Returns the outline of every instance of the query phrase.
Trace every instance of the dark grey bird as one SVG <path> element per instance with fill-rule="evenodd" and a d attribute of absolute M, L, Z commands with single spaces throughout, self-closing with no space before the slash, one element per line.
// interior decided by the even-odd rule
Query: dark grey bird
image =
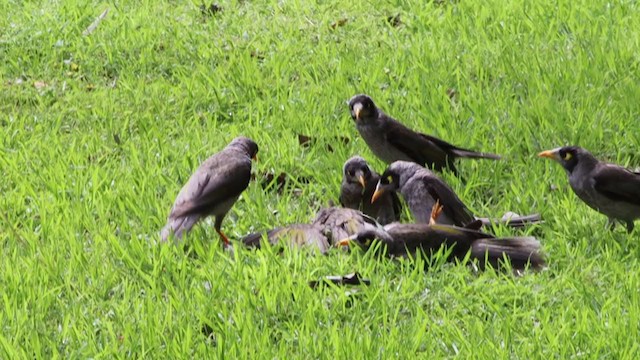
<path fill-rule="evenodd" d="M 229 245 L 229 240 L 221 230 L 221 225 L 225 216 L 250 182 L 252 161 L 257 156 L 258 146 L 254 141 L 245 137 L 237 137 L 221 151 L 211 156 L 199 166 L 178 194 L 168 217 L 167 223 L 161 232 L 162 241 L 166 241 L 172 233 L 179 240 L 200 220 L 209 216 L 215 216 L 214 228 L 225 244 Z"/>
<path fill-rule="evenodd" d="M 607 163 L 597 160 L 589 151 L 577 146 L 567 146 L 541 152 L 538 156 L 552 159 L 561 164 L 568 173 L 570 186 L 578 197 L 593 209 L 607 216 L 609 229 L 613 230 L 617 221 L 625 224 L 628 232 L 632 232 L 634 228 L 634 221 L 640 218 L 640 173 L 634 172 L 616 164 Z"/>
<path fill-rule="evenodd" d="M 285 244 L 291 247 L 305 247 L 314 249 L 324 254 L 339 240 L 357 233 L 357 232 L 382 226 L 373 219 L 357 210 L 345 208 L 333 207 L 328 207 L 318 211 L 314 220 L 309 224 L 295 224 L 276 228 L 263 233 L 259 232 L 250 234 L 244 237 L 242 241 L 246 246 L 254 248 L 260 248 L 266 234 L 266 239 L 273 245 L 280 245 Z"/>
<path fill-rule="evenodd" d="M 360 210 L 365 214 L 377 220 L 380 224 L 385 225 L 400 219 L 402 206 L 396 192 L 391 192 L 385 193 L 372 204 L 371 200 L 377 184 L 380 178 L 379 174 L 373 170 L 363 158 L 359 156 L 354 156 L 346 161 L 343 167 L 343 176 L 341 186 L 340 199 L 340 203 L 343 207 Z"/>
<path fill-rule="evenodd" d="M 538 269 L 544 266 L 545 261 L 540 249 L 540 243 L 532 237 L 497 238 L 493 235 L 470 229 L 446 225 L 434 224 L 439 212 L 439 205 L 435 205 L 430 224 L 404 224 L 394 223 L 381 228 L 369 228 L 342 240 L 337 243 L 340 247 L 355 243 L 366 250 L 370 249 L 377 240 L 381 242 L 383 252 L 390 257 L 415 257 L 418 251 L 429 257 L 444 248 L 452 249 L 447 254 L 446 261 L 464 260 L 470 252 L 471 258 L 479 262 L 481 269 L 489 264 L 495 268 L 499 267 L 501 261 L 508 259 L 513 269 L 522 270 L 529 266 L 534 269 Z"/>
<path fill-rule="evenodd" d="M 446 168 L 457 174 L 457 170 L 454 163 L 456 158 L 471 158 L 500 159 L 499 155 L 484 153 L 458 147 L 433 136 L 420 133 L 410 129 L 401 123 L 386 114 L 378 108 L 369 96 L 362 94 L 351 97 L 349 102 L 350 114 L 356 125 L 358 131 L 374 154 L 382 160 L 389 164 L 397 160 L 410 161 L 440 171 Z"/>
<path fill-rule="evenodd" d="M 397 161 L 390 165 L 381 176 L 371 201 L 375 202 L 383 194 L 387 192 L 399 191 L 407 204 L 417 223 L 429 223 L 434 204 L 438 201 L 444 207 L 444 211 L 438 220 L 438 224 L 455 225 L 461 227 L 472 227 L 477 228 L 482 225 L 490 225 L 503 222 L 512 227 L 522 227 L 528 224 L 539 222 L 541 217 L 537 214 L 522 216 L 514 216 L 501 220 L 493 220 L 486 218 L 476 218 L 451 187 L 431 171 L 413 162 Z"/>

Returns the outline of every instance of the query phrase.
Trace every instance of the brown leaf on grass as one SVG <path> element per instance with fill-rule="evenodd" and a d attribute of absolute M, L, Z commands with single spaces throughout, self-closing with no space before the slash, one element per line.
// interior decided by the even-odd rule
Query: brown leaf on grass
<path fill-rule="evenodd" d="M 216 3 L 213 3 L 207 7 L 205 4 L 200 4 L 199 8 L 201 12 L 204 16 L 212 16 L 223 11 L 223 9 L 220 5 Z"/>
<path fill-rule="evenodd" d="M 297 134 L 299 145 L 304 148 L 306 148 L 310 147 L 312 139 L 311 137 L 301 134 Z"/>
<path fill-rule="evenodd" d="M 333 22 L 330 26 L 331 28 L 335 30 L 336 28 L 344 26 L 349 20 L 348 18 L 343 18 Z"/>
<path fill-rule="evenodd" d="M 303 134 L 296 134 L 298 138 L 299 145 L 305 149 L 306 149 L 318 142 L 317 139 Z M 345 145 L 350 142 L 350 138 L 343 136 L 334 136 L 326 145 L 326 150 L 330 152 L 334 152 L 334 147 L 330 144 L 341 143 Z"/>
<path fill-rule="evenodd" d="M 319 280 L 315 280 L 309 281 L 309 285 L 313 290 L 321 286 L 325 286 L 328 284 L 333 284 L 338 286 L 353 285 L 365 285 L 367 286 L 371 284 L 370 280 L 362 277 L 358 272 L 354 272 L 354 273 L 346 275 L 330 276 L 326 276 Z"/>
<path fill-rule="evenodd" d="M 448 88 L 447 91 L 447 96 L 448 96 L 450 100 L 455 101 L 457 100 L 458 94 L 456 90 L 457 89 L 452 88 Z"/>
<path fill-rule="evenodd" d="M 388 16 L 386 20 L 389 25 L 393 27 L 397 27 L 403 24 L 400 17 L 400 14 L 395 14 L 397 15 Z"/>
<path fill-rule="evenodd" d="M 292 189 L 293 193 L 296 194 L 296 189 L 292 187 L 297 184 L 307 184 L 311 181 L 309 178 L 300 176 L 298 177 L 294 177 L 284 172 L 280 172 L 277 176 L 274 172 L 265 172 L 258 175 L 252 174 L 251 179 L 255 181 L 259 181 L 261 186 L 264 190 L 275 189 L 277 193 L 281 194 L 285 189 Z"/>

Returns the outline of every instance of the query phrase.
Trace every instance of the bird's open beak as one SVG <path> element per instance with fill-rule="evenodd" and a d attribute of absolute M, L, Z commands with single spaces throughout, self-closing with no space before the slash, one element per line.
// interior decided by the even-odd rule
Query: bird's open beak
<path fill-rule="evenodd" d="M 366 182 L 363 175 L 359 175 L 358 177 L 358 181 L 362 186 L 364 189 L 366 186 Z"/>
<path fill-rule="evenodd" d="M 258 161 L 258 157 L 257 152 L 252 158 L 252 160 L 257 162 Z"/>
<path fill-rule="evenodd" d="M 351 242 L 351 240 L 350 238 L 346 238 L 341 240 L 336 244 L 338 247 L 342 247 L 349 246 Z"/>
<path fill-rule="evenodd" d="M 363 108 L 363 106 L 361 103 L 357 103 L 353 106 L 353 110 L 355 115 L 356 120 L 359 121 L 360 119 L 360 114 Z"/>
<path fill-rule="evenodd" d="M 374 193 L 372 196 L 371 201 L 372 204 L 381 196 L 383 195 L 385 191 L 380 185 L 380 183 L 379 182 Z"/>
<path fill-rule="evenodd" d="M 558 156 L 557 151 L 553 150 L 549 150 L 541 152 L 538 155 L 538 157 L 548 158 L 554 160 L 558 160 Z"/>

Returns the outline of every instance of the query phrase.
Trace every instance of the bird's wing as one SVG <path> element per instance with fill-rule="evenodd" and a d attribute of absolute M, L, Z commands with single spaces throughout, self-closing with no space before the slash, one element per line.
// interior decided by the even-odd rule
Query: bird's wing
<path fill-rule="evenodd" d="M 391 196 L 394 214 L 395 221 L 399 220 L 402 212 L 402 204 L 398 195 L 397 192 L 393 191 L 395 192 L 391 192 Z"/>
<path fill-rule="evenodd" d="M 401 151 L 409 157 L 415 162 L 423 165 L 427 164 L 438 169 L 443 168 L 447 166 L 447 153 L 436 143 L 431 140 L 429 136 L 413 131 L 395 120 L 387 117 L 388 120 L 384 122 L 386 128 L 384 133 L 389 143 Z"/>
<path fill-rule="evenodd" d="M 474 218 L 466 206 L 459 198 L 454 191 L 445 185 L 442 181 L 434 177 L 426 177 L 422 180 L 426 189 L 434 200 L 438 200 L 443 207 L 443 212 L 458 225 L 463 226 L 474 221 Z"/>
<path fill-rule="evenodd" d="M 203 163 L 191 177 L 181 190 L 176 199 L 170 217 L 178 217 L 199 212 L 203 209 L 238 196 L 245 190 L 249 183 L 250 179 L 251 166 L 250 162 L 237 159 L 226 159 L 226 162 L 218 157 L 222 153 L 218 153 Z"/>
<path fill-rule="evenodd" d="M 632 172 L 624 168 L 608 164 L 598 169 L 593 177 L 594 183 L 594 188 L 603 195 L 613 200 L 624 202 L 636 205 L 640 205 L 640 174 Z"/>

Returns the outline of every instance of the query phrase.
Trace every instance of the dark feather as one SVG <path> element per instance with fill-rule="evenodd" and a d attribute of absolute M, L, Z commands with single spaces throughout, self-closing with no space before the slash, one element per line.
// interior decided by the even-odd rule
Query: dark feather
<path fill-rule="evenodd" d="M 620 167 L 607 166 L 599 169 L 593 177 L 594 181 L 594 188 L 602 194 L 613 200 L 629 203 L 635 205 L 640 205 L 640 175 Z"/>

